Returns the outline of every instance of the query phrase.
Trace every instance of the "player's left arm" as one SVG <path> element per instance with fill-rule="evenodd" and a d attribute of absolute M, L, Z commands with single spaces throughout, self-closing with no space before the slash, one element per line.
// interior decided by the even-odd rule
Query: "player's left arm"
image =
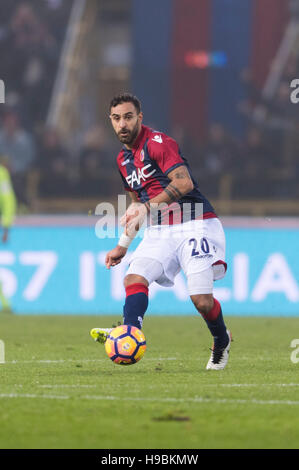
<path fill-rule="evenodd" d="M 182 164 L 182 165 L 169 172 L 167 176 L 170 180 L 169 185 L 158 195 L 147 202 L 148 208 L 149 210 L 151 204 L 156 204 L 165 203 L 170 204 L 180 199 L 191 191 L 193 190 L 194 186 L 188 170 L 186 166 Z"/>
<path fill-rule="evenodd" d="M 134 200 L 121 220 L 121 225 L 124 226 L 130 227 L 130 222 L 134 220 L 134 222 L 139 221 L 142 223 L 145 216 L 146 216 L 146 212 L 149 212 L 151 207 L 154 207 L 162 203 L 170 204 L 182 198 L 186 194 L 187 194 L 192 190 L 194 186 L 188 170 L 185 165 L 178 166 L 167 174 L 170 181 L 169 185 L 159 194 L 145 203 L 141 203 Z"/>
<path fill-rule="evenodd" d="M 152 209 L 156 209 L 159 204 L 165 203 L 169 205 L 177 201 L 190 192 L 194 187 L 193 183 L 188 170 L 186 166 L 182 164 L 171 171 L 167 175 L 170 180 L 170 182 L 164 190 L 156 196 L 148 201 L 139 205 L 139 207 L 135 207 L 135 213 L 133 217 L 126 222 L 126 231 L 133 239 L 143 222 L 147 214 Z"/>
<path fill-rule="evenodd" d="M 175 140 L 165 135 L 160 135 L 160 140 L 151 139 L 149 142 L 148 147 L 151 157 L 156 163 L 164 174 L 170 181 L 167 187 L 156 196 L 148 201 L 148 205 L 164 203 L 170 204 L 180 199 L 189 192 L 193 190 L 194 186 L 185 161 L 181 155 L 179 147 Z"/>
<path fill-rule="evenodd" d="M 136 234 L 142 224 L 144 219 L 149 212 L 153 209 L 155 210 L 159 204 L 173 204 L 194 189 L 194 185 L 185 162 L 180 154 L 180 151 L 177 143 L 172 139 L 167 136 L 163 135 L 163 139 L 160 135 L 160 140 L 155 142 L 153 138 L 148 145 L 148 150 L 152 158 L 169 180 L 169 184 L 156 196 L 144 203 L 142 203 L 138 209 L 138 214 L 133 217 L 127 224 L 126 227 L 127 233 L 132 237 L 131 233 Z"/>

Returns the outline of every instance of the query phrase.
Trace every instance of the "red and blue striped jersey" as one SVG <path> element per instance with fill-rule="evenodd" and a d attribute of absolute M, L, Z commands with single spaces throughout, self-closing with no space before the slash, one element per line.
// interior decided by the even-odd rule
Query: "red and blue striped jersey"
<path fill-rule="evenodd" d="M 215 212 L 211 204 L 199 190 L 197 182 L 193 178 L 187 161 L 181 152 L 178 145 L 175 140 L 163 133 L 153 130 L 146 126 L 142 125 L 142 129 L 136 140 L 132 149 L 127 149 L 124 145 L 117 158 L 117 162 L 119 170 L 125 189 L 135 193 L 140 202 L 147 202 L 162 192 L 168 186 L 171 181 L 167 175 L 176 168 L 183 165 L 187 167 L 194 186 L 193 190 L 174 203 L 168 206 L 168 223 L 170 224 L 183 222 L 189 219 L 206 218 L 216 217 Z M 158 224 L 163 223 L 165 212 L 159 219 Z M 175 206 L 181 208 L 179 217 L 177 210 L 173 210 Z M 185 215 L 187 211 L 188 215 L 186 219 Z"/>

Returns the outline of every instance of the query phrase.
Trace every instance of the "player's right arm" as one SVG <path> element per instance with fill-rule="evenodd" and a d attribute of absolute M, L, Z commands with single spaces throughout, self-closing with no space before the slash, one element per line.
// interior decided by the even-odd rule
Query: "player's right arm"
<path fill-rule="evenodd" d="M 125 227 L 123 234 L 121 236 L 117 246 L 106 254 L 105 263 L 107 270 L 119 264 L 127 252 L 128 247 L 135 235 L 131 235 L 130 237 Z M 133 205 L 140 205 L 136 193 L 131 189 L 126 180 L 119 169 L 119 173 L 126 191 L 130 195 L 131 203 L 125 213 L 122 217 L 120 221 L 121 225 L 126 226 L 128 220 L 131 220 L 132 214 L 136 212 Z"/>
<path fill-rule="evenodd" d="M 106 254 L 105 263 L 107 269 L 110 269 L 110 267 L 113 267 L 119 264 L 124 256 L 125 256 L 127 252 L 127 248 L 118 245 L 113 249 L 111 250 Z"/>
<path fill-rule="evenodd" d="M 132 203 L 137 202 L 139 202 L 137 195 L 133 192 L 129 192 L 129 193 Z"/>
<path fill-rule="evenodd" d="M 118 244 L 118 245 L 107 253 L 105 261 L 106 268 L 109 269 L 114 266 L 118 265 L 126 254 L 128 250 L 128 247 L 122 246 Z M 128 220 L 131 220 L 132 214 L 136 213 L 136 209 L 134 209 L 134 204 L 139 205 L 138 199 L 135 193 L 128 191 L 130 195 L 132 201 L 125 213 L 120 220 L 122 226 L 126 225 Z M 131 237 L 128 236 L 125 229 L 123 234 L 120 239 L 120 244 L 122 240 L 126 240 L 131 241 Z"/>
<path fill-rule="evenodd" d="M 128 247 L 122 246 L 118 244 L 115 248 L 109 251 L 106 256 L 105 263 L 107 270 L 119 264 L 124 256 L 126 255 Z M 135 193 L 130 191 L 128 191 L 131 199 L 131 203 L 125 213 L 122 217 L 120 221 L 122 226 L 126 226 L 129 221 L 136 216 L 136 211 L 138 212 L 137 207 L 140 207 L 140 203 Z M 120 239 L 119 244 L 127 240 L 128 245 L 134 237 L 134 235 L 130 237 L 125 228 L 124 232 Z"/>
<path fill-rule="evenodd" d="M 143 204 L 139 202 L 137 195 L 133 192 L 129 192 L 130 198 L 131 198 L 131 202 L 128 208 L 123 216 L 121 217 L 120 222 L 121 226 L 125 226 L 136 216 L 139 211 L 140 205 Z"/>

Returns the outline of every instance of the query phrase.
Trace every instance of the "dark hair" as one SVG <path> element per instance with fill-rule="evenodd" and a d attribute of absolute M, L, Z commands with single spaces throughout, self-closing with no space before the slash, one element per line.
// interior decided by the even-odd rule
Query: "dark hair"
<path fill-rule="evenodd" d="M 114 96 L 114 97 L 111 101 L 110 106 L 110 110 L 111 112 L 111 108 L 123 103 L 126 103 L 131 102 L 135 107 L 138 115 L 141 111 L 141 103 L 137 97 L 132 94 L 128 93 L 121 93 L 121 94 Z"/>

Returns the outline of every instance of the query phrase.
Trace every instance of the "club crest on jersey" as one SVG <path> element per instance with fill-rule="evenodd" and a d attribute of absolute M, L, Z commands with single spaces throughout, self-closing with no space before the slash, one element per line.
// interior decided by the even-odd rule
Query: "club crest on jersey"
<path fill-rule="evenodd" d="M 142 168 L 138 168 L 138 171 L 134 170 L 131 174 L 126 177 L 126 180 L 128 184 L 132 189 L 133 188 L 136 181 L 137 185 L 140 185 L 140 180 L 145 181 L 156 172 L 156 169 L 151 170 L 153 171 L 147 172 L 147 170 L 151 167 L 151 163 Z"/>
<path fill-rule="evenodd" d="M 162 140 L 162 136 L 160 135 L 156 135 L 151 139 L 156 142 L 160 143 L 164 142 Z"/>
<path fill-rule="evenodd" d="M 140 160 L 143 162 L 145 157 L 144 152 L 144 150 L 141 150 L 140 156 Z"/>

